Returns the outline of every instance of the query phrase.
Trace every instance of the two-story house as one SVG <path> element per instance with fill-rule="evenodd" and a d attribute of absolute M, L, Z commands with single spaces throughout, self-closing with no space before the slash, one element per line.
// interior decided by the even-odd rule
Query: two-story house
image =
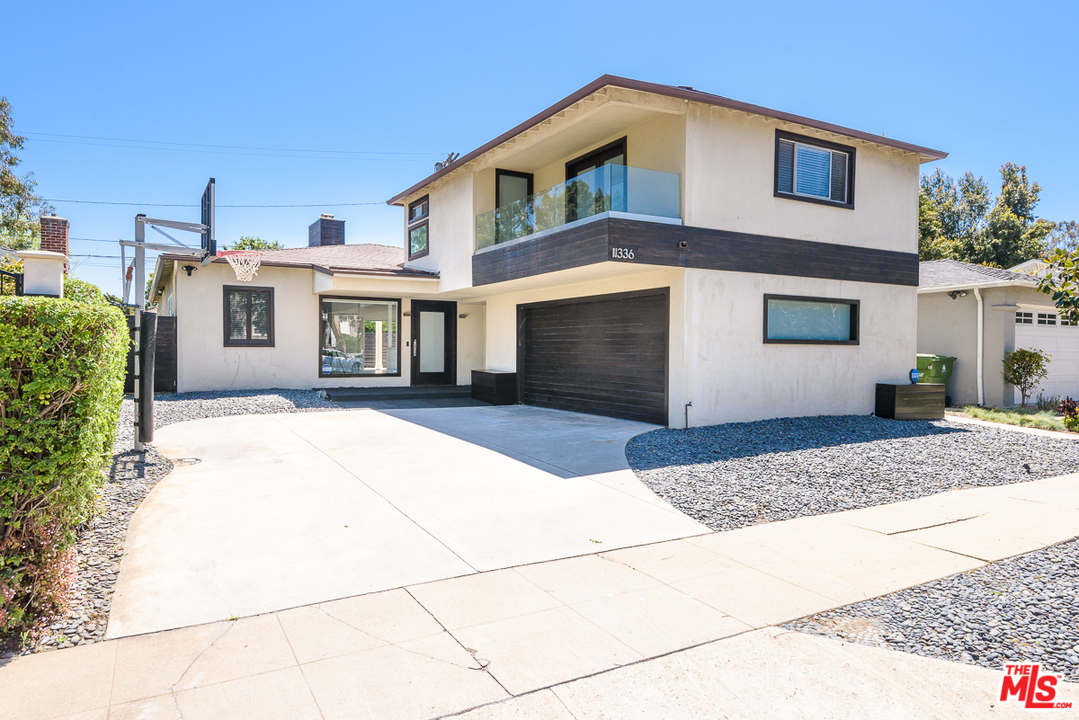
<path fill-rule="evenodd" d="M 520 402 L 683 427 L 784 416 L 871 413 L 876 382 L 904 382 L 915 361 L 918 275 L 917 236 L 919 166 L 946 153 L 689 89 L 604 76 L 481 147 L 467 153 L 388 201 L 404 209 L 404 248 L 339 244 L 339 221 L 324 216 L 312 226 L 309 248 L 266 252 L 256 282 L 240 286 L 222 260 L 187 273 L 180 258 L 159 259 L 155 290 L 165 314 L 178 315 L 178 389 L 468 384 L 473 370 L 515 371 Z"/>

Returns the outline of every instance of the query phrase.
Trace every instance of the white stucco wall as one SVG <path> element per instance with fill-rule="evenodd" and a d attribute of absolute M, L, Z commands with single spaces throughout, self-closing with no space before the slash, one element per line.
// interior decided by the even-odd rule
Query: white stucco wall
<path fill-rule="evenodd" d="M 917 300 L 915 288 L 880 284 L 687 269 L 685 282 L 686 336 L 685 398 L 694 403 L 690 410 L 690 426 L 796 416 L 873 413 L 875 401 L 875 384 L 907 382 L 908 372 L 915 365 Z M 860 300 L 860 344 L 854 345 L 765 344 L 763 340 L 764 293 Z M 670 408 L 673 423 L 681 408 Z"/>
<path fill-rule="evenodd" d="M 189 279 L 182 271 L 165 292 L 172 295 L 176 309 L 178 354 L 177 379 L 179 392 L 235 389 L 406 386 L 410 384 L 411 358 L 409 341 L 411 329 L 410 317 L 402 315 L 410 310 L 412 300 L 393 286 L 386 288 L 397 292 L 381 292 L 375 288 L 388 282 L 384 280 L 350 280 L 347 284 L 356 287 L 350 291 L 335 291 L 326 295 L 400 300 L 402 314 L 399 338 L 401 347 L 400 376 L 376 375 L 357 377 L 319 377 L 321 354 L 319 348 L 319 296 L 312 292 L 315 273 L 311 270 L 262 267 L 251 287 L 274 287 L 274 347 L 225 347 L 224 342 L 223 286 L 228 285 L 240 286 L 228 265 L 212 264 L 195 271 Z M 469 384 L 472 370 L 484 367 L 484 306 L 472 304 L 458 304 L 458 313 L 468 317 L 458 319 L 458 384 Z"/>
<path fill-rule="evenodd" d="M 516 313 L 518 304 L 663 287 L 671 289 L 670 367 L 668 416 L 671 427 L 684 427 L 685 402 L 692 402 L 688 421 L 694 426 L 792 416 L 873 413 L 877 382 L 903 383 L 915 365 L 917 298 L 914 287 L 716 271 L 673 269 L 621 278 L 487 297 L 487 368 L 512 371 L 516 369 Z M 860 344 L 855 346 L 764 344 L 763 339 L 764 293 L 852 299 L 860 300 Z"/>
<path fill-rule="evenodd" d="M 690 102 L 686 122 L 686 161 L 684 221 L 685 225 L 913 253 L 917 253 L 917 236 L 919 161 L 913 154 L 887 151 L 853 139 L 831 136 L 821 138 L 856 148 L 854 210 L 774 197 L 775 123 L 758 116 L 746 116 Z M 795 127 L 786 130 L 812 137 L 821 133 Z"/>

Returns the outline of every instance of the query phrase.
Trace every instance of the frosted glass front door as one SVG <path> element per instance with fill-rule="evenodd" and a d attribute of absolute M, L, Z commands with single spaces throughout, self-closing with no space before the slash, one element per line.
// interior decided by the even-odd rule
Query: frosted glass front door
<path fill-rule="evenodd" d="M 445 313 L 424 311 L 419 313 L 419 327 L 420 331 L 419 340 L 419 370 L 424 373 L 431 372 L 440 373 L 445 371 Z"/>

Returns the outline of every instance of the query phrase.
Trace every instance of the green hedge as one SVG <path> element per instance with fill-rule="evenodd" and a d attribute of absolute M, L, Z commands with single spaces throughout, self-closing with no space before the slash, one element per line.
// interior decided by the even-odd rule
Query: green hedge
<path fill-rule="evenodd" d="M 74 530 L 93 515 L 97 488 L 103 483 L 105 463 L 110 459 L 122 395 L 126 353 L 130 341 L 124 317 L 118 309 L 100 303 L 29 297 L 0 297 L 0 631 L 29 626 L 36 620 L 61 609 L 64 587 L 73 574 Z"/>

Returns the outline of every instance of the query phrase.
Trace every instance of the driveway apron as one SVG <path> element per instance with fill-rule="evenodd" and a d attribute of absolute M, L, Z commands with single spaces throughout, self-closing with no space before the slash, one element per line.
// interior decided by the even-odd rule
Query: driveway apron
<path fill-rule="evenodd" d="M 708 529 L 671 508 L 640 484 L 625 463 L 624 449 L 627 439 L 654 426 L 516 405 L 510 408 L 461 408 L 400 411 L 390 414 L 370 410 L 216 418 L 170 425 L 157 431 L 157 448 L 177 466 L 154 490 L 133 517 L 110 617 L 108 637 L 119 637 L 239 617 L 483 571 L 708 533 Z"/>

